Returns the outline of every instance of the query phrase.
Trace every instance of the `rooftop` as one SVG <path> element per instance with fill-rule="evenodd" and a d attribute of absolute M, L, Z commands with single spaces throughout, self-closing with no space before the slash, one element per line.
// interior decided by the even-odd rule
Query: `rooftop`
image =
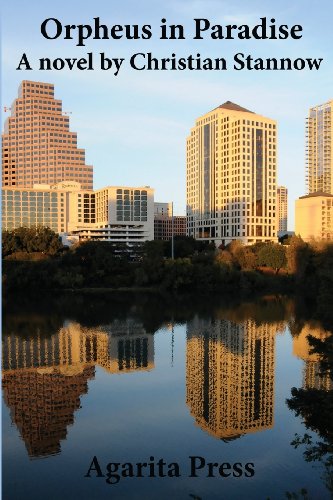
<path fill-rule="evenodd" d="M 251 113 L 255 113 L 230 101 L 226 101 L 226 102 L 222 104 L 216 108 L 213 109 L 216 109 L 221 108 L 233 111 L 246 112 Z"/>
<path fill-rule="evenodd" d="M 302 196 L 298 199 L 303 199 L 315 197 L 332 197 L 333 199 L 333 194 L 327 193 L 320 191 L 316 191 L 318 192 L 311 193 L 307 195 Z"/>

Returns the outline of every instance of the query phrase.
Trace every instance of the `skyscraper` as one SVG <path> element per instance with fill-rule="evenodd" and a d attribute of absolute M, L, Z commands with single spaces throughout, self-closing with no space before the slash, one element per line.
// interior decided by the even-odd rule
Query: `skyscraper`
<path fill-rule="evenodd" d="M 19 87 L 18 96 L 14 101 L 11 108 L 11 116 L 6 120 L 2 140 L 2 180 L 3 186 L 12 186 L 26 188 L 32 188 L 34 184 L 52 184 L 64 181 L 78 181 L 83 189 L 93 189 L 93 167 L 85 164 L 85 150 L 77 148 L 77 138 L 76 133 L 69 130 L 69 117 L 62 112 L 62 101 L 54 98 L 54 85 L 46 83 L 27 81 L 23 81 Z"/>
<path fill-rule="evenodd" d="M 277 206 L 276 210 L 277 216 L 277 232 L 287 232 L 288 214 L 288 191 L 286 187 L 282 186 L 277 186 Z"/>
<path fill-rule="evenodd" d="M 270 241 L 276 239 L 276 122 L 228 101 L 198 119 L 187 140 L 187 235 L 224 244 L 237 239 L 249 244 L 261 241 Z"/>
<path fill-rule="evenodd" d="M 327 101 L 327 103 L 310 108 L 308 117 L 306 121 L 306 177 L 307 193 L 310 194 L 318 192 L 322 192 L 328 194 L 333 194 L 333 100 Z"/>

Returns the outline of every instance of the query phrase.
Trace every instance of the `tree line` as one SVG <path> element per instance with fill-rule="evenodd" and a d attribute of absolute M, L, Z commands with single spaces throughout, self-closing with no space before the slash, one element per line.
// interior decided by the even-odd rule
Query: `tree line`
<path fill-rule="evenodd" d="M 58 235 L 48 228 L 19 228 L 12 231 L 4 231 L 2 235 L 3 281 L 5 290 L 44 289 L 115 288 L 153 288 L 178 293 L 206 293 L 218 291 L 227 294 L 242 292 L 297 292 L 310 297 L 315 296 L 316 300 L 323 299 L 325 304 L 333 292 L 333 244 L 325 243 L 306 243 L 298 237 L 291 238 L 283 245 L 271 242 L 246 245 L 236 240 L 225 247 L 215 248 L 214 244 L 187 237 L 174 237 L 174 259 L 171 259 L 171 242 L 153 240 L 129 249 L 125 246 L 106 242 L 88 241 L 68 248 L 63 246 Z"/>

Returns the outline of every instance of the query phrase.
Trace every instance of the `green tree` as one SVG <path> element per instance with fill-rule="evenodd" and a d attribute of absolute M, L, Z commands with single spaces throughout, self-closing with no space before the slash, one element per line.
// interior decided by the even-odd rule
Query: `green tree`
<path fill-rule="evenodd" d="M 2 250 L 3 258 L 17 252 L 27 252 L 25 253 L 41 252 L 50 255 L 56 255 L 63 247 L 59 235 L 47 227 L 39 226 L 30 228 L 24 227 L 20 227 L 10 231 L 3 231 L 2 236 Z"/>
<path fill-rule="evenodd" d="M 235 251 L 234 256 L 235 259 L 242 270 L 253 270 L 256 268 L 257 264 L 257 257 L 253 251 L 251 247 L 247 246 L 245 247 L 240 247 Z"/>
<path fill-rule="evenodd" d="M 261 247 L 258 253 L 258 265 L 270 267 L 274 269 L 277 274 L 281 268 L 285 267 L 286 263 L 286 257 L 285 248 L 281 245 L 272 243 L 268 243 Z"/>

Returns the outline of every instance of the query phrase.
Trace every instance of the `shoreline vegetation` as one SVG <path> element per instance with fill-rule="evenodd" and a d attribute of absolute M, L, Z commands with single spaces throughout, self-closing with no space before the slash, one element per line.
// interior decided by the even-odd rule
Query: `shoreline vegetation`
<path fill-rule="evenodd" d="M 68 248 L 63 246 L 58 235 L 48 228 L 21 228 L 2 232 L 3 288 L 5 293 L 34 291 L 63 291 L 68 290 L 98 292 L 114 291 L 159 292 L 173 294 L 189 294 L 206 295 L 217 293 L 222 296 L 246 296 L 254 294 L 297 294 L 329 307 L 321 307 L 323 315 L 333 315 L 328 304 L 333 304 L 333 242 L 305 242 L 299 237 L 288 238 L 283 244 L 263 243 L 247 246 L 236 240 L 225 247 L 216 248 L 214 244 L 187 237 L 174 237 L 174 259 L 171 259 L 171 241 L 149 241 L 129 250 L 126 246 L 107 242 L 88 241 Z"/>
<path fill-rule="evenodd" d="M 187 237 L 174 237 L 174 259 L 171 259 L 171 241 L 149 241 L 128 250 L 127 246 L 105 242 L 88 241 L 68 248 L 63 246 L 57 234 L 47 228 L 21 228 L 2 232 L 3 287 L 4 293 L 35 291 L 60 291 L 71 290 L 89 292 L 111 292 L 115 291 L 158 292 L 173 294 L 192 294 L 205 295 L 216 293 L 222 296 L 247 296 L 253 294 L 297 294 L 329 307 L 320 307 L 324 316 L 333 315 L 328 304 L 333 304 L 333 243 L 315 242 L 306 243 L 299 236 L 284 240 L 285 244 L 263 243 L 247 246 L 236 240 L 225 247 L 216 248 L 214 244 Z"/>

